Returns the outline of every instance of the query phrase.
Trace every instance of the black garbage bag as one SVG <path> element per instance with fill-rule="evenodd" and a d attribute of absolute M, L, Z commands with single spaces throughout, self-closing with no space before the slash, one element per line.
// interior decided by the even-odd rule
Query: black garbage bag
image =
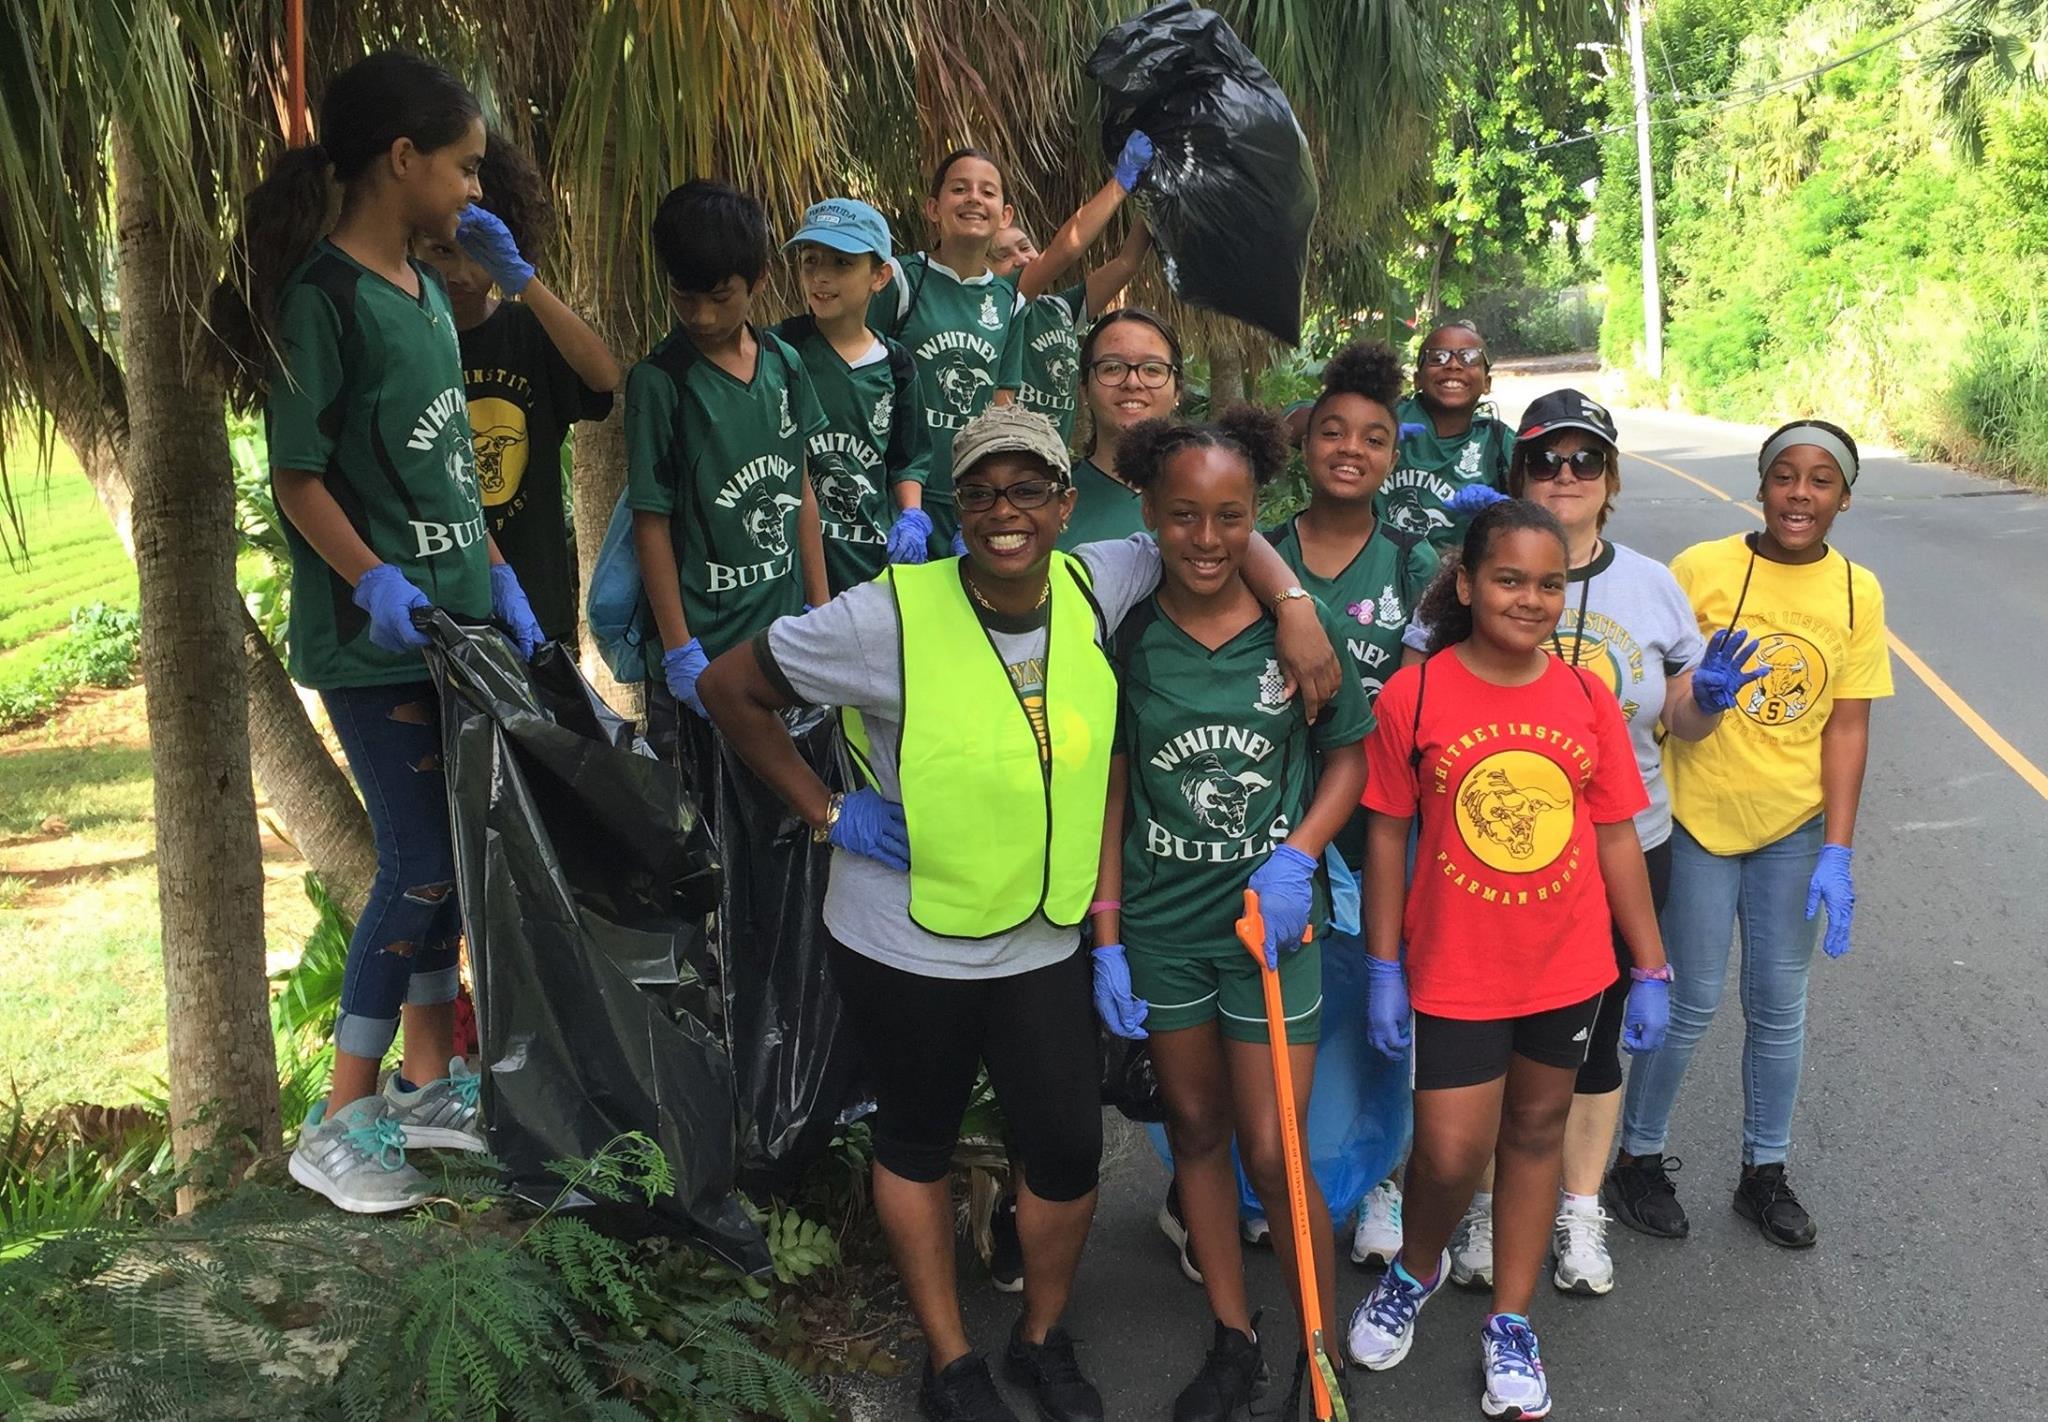
<path fill-rule="evenodd" d="M 1129 1120 L 1139 1123 L 1163 1123 L 1167 1115 L 1147 1040 L 1125 1040 L 1099 1027 L 1099 1052 L 1101 1061 L 1100 1098 L 1103 1105 L 1116 1109 Z"/>
<path fill-rule="evenodd" d="M 1289 344 L 1298 344 L 1309 234 L 1318 206 L 1318 187 L 1306 141 L 1286 96 L 1266 69 L 1216 12 L 1179 0 L 1168 0 L 1105 32 L 1086 64 L 1087 73 L 1105 90 L 1104 153 L 1113 163 L 1133 129 L 1147 133 L 1157 154 L 1134 194 L 1160 249 L 1166 280 L 1180 299 L 1257 326 Z"/>
<path fill-rule="evenodd" d="M 710 1020 L 719 1005 L 698 969 L 721 878 L 710 838 L 676 771 L 635 747 L 630 727 L 591 692 L 561 648 L 546 648 L 529 667 L 499 632 L 462 626 L 438 611 L 428 616 L 428 663 L 439 690 L 452 826 L 484 1065 L 483 1114 L 490 1145 L 519 1194 L 551 1202 L 560 1188 L 547 1163 L 592 1156 L 623 1131 L 642 1131 L 660 1144 L 676 1175 L 675 1191 L 644 1208 L 597 1200 L 571 1201 L 615 1232 L 679 1234 L 745 1271 L 769 1268 L 767 1245 L 735 1196 L 733 1073 L 723 1040 Z"/>
<path fill-rule="evenodd" d="M 685 716 L 682 743 L 688 783 L 705 809 L 724 868 L 710 957 L 703 969 L 718 987 L 720 1022 L 734 1071 L 739 1180 L 749 1190 L 784 1192 L 828 1146 L 843 1109 L 854 1095 L 855 1053 L 829 973 L 822 913 L 831 849 L 812 842 L 808 828 L 745 764 L 723 738 L 698 718 Z M 846 784 L 837 714 L 820 708 L 796 708 L 784 714 L 799 753 L 830 787 Z"/>

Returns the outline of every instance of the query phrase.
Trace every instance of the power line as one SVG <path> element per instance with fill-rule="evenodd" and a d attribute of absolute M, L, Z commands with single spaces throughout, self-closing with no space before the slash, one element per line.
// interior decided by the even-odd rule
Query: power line
<path fill-rule="evenodd" d="M 1804 72 L 1782 77 L 1764 84 L 1694 96 L 1672 95 L 1674 103 L 1682 99 L 1695 105 L 1685 111 L 1650 118 L 1652 126 L 1684 121 L 1704 113 L 1721 112 L 1755 103 L 1876 53 L 1978 1 L 1952 0 L 1948 5 L 1877 41 Z M 1526 155 L 1532 155 L 1635 130 L 1634 122 L 1606 126 L 1520 150 Z"/>

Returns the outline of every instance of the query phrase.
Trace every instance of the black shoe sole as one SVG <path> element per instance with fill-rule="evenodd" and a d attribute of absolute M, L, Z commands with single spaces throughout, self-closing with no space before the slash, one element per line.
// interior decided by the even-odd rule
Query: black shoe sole
<path fill-rule="evenodd" d="M 1689 1237 L 1690 1223 L 1688 1218 L 1676 1232 L 1653 1226 L 1636 1214 L 1617 1190 L 1604 1181 L 1600 1195 L 1615 1220 L 1635 1231 L 1654 1238 L 1683 1239 Z"/>
<path fill-rule="evenodd" d="M 1809 1218 L 1808 1233 L 1802 1238 L 1787 1238 L 1774 1231 L 1763 1218 L 1762 1213 L 1738 1191 L 1733 1196 L 1732 1207 L 1739 1216 L 1756 1224 L 1761 1235 L 1768 1241 L 1781 1248 L 1789 1250 L 1801 1250 L 1813 1247 L 1817 1242 L 1817 1228 Z"/>

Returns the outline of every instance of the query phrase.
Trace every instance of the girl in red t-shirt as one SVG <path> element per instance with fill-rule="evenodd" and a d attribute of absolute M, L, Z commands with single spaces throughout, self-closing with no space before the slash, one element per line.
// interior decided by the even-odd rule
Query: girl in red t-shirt
<path fill-rule="evenodd" d="M 1417 1312 L 1448 1274 L 1446 1246 L 1491 1156 L 1497 1154 L 1493 1309 L 1482 1333 L 1487 1416 L 1544 1417 L 1551 1404 L 1536 1339 L 1525 1317 L 1548 1246 L 1561 1175 L 1564 1124 L 1601 996 L 1616 977 L 1609 911 L 1636 961 L 1623 1038 L 1630 1051 L 1655 1051 L 1666 1028 L 1669 977 L 1633 815 L 1648 803 L 1616 700 L 1590 672 L 1569 667 L 1546 648 L 1563 608 L 1567 575 L 1566 537 L 1553 514 L 1526 502 L 1506 501 L 1481 512 L 1425 598 L 1418 618 L 1433 629 L 1428 661 L 1401 670 L 1384 685 L 1368 750 L 1367 926 L 1373 1045 L 1396 1059 L 1409 1049 L 1412 983 L 1415 1063 L 1414 1134 L 1404 1207 L 1403 1250 L 1349 1323 L 1350 1356 L 1370 1370 L 1392 1368 L 1411 1348 Z M 1403 885 L 1411 821 L 1420 819 L 1414 883 Z"/>

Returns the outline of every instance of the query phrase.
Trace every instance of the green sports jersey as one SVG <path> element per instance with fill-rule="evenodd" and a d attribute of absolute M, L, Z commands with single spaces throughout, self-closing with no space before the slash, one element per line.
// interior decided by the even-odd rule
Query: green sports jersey
<path fill-rule="evenodd" d="M 1334 614 L 1344 636 L 1337 644 L 1344 649 L 1358 678 L 1368 708 L 1375 703 L 1385 681 L 1400 665 L 1403 634 L 1439 565 L 1439 555 L 1427 540 L 1380 523 L 1348 566 L 1333 578 L 1320 578 L 1305 565 L 1295 519 L 1291 518 L 1266 536 L 1306 589 Z"/>
<path fill-rule="evenodd" d="M 1080 371 L 1079 325 L 1087 319 L 1087 290 L 1084 282 L 1061 292 L 1044 294 L 1028 302 L 1017 318 L 1022 365 L 1018 404 L 1049 416 L 1059 429 L 1063 440 L 1071 440 L 1076 413 Z"/>
<path fill-rule="evenodd" d="M 760 331 L 754 379 L 743 383 L 700 354 L 685 332 L 677 329 L 631 369 L 626 386 L 627 502 L 631 509 L 668 515 L 688 628 L 710 658 L 750 638 L 778 617 L 800 612 L 805 600 L 795 532 L 809 444 L 823 435 L 829 425 L 798 355 L 772 332 Z M 650 673 L 657 676 L 662 647 L 653 639 L 648 646 Z"/>
<path fill-rule="evenodd" d="M 455 324 L 441 279 L 417 262 L 411 264 L 421 290 L 415 298 L 324 240 L 287 280 L 279 298 L 265 415 L 271 468 L 319 475 L 356 533 L 379 558 L 396 567 L 437 606 L 461 617 L 484 618 L 492 613 L 488 550 Z M 292 679 L 313 689 L 385 685 L 426 679 L 419 653 L 384 651 L 369 641 L 369 617 L 352 603 L 352 589 L 286 520 L 283 526 L 292 561 L 289 662 Z"/>
<path fill-rule="evenodd" d="M 953 525 L 951 447 L 955 433 L 973 416 L 988 406 L 999 389 L 1020 389 L 1023 345 L 1010 339 L 1019 302 L 1013 282 L 990 273 L 966 281 L 922 252 L 892 260 L 893 280 L 869 303 L 869 325 L 910 349 L 921 376 L 921 397 L 931 444 L 926 500 L 944 505 L 933 520 L 949 529 Z"/>
<path fill-rule="evenodd" d="M 1126 618 L 1113 643 L 1121 681 L 1117 750 L 1128 758 L 1131 818 L 1124 845 L 1121 923 L 1125 944 L 1134 951 L 1218 958 L 1244 953 L 1233 934 L 1250 874 L 1293 832 L 1313 800 L 1318 771 L 1317 749 L 1360 742 L 1374 725 L 1356 681 L 1347 678 L 1315 727 L 1306 722 L 1300 700 L 1284 694 L 1273 617 L 1268 612 L 1213 652 L 1179 629 L 1153 596 Z M 1312 920 L 1319 938 L 1328 924 L 1328 887 L 1318 872 Z M 1336 619 L 1318 605 L 1333 643 L 1342 635 Z"/>
<path fill-rule="evenodd" d="M 895 516 L 894 485 L 907 479 L 922 484 L 929 464 L 930 441 L 924 424 L 916 368 L 907 350 L 898 343 L 881 337 L 868 358 L 850 366 L 806 314 L 783 322 L 774 332 L 797 352 L 809 376 L 829 428 L 812 447 L 821 456 L 814 481 L 820 507 L 828 581 L 833 595 L 875 577 L 887 563 L 887 532 Z"/>
<path fill-rule="evenodd" d="M 1084 543 L 1123 538 L 1144 529 L 1140 496 L 1137 492 L 1106 474 L 1087 457 L 1073 463 L 1071 475 L 1076 494 L 1075 507 L 1066 529 L 1057 544 L 1064 551 L 1072 552 Z"/>
<path fill-rule="evenodd" d="M 1397 464 L 1374 500 L 1375 515 L 1405 531 L 1425 535 L 1440 553 L 1461 543 L 1470 516 L 1460 517 L 1445 506 L 1461 487 L 1478 483 L 1504 490 L 1515 435 L 1507 425 L 1487 414 L 1476 414 L 1466 434 L 1446 439 L 1435 434 L 1428 413 L 1412 394 L 1397 406 L 1397 419 L 1405 425 L 1419 425 L 1422 431 L 1401 439 Z"/>

